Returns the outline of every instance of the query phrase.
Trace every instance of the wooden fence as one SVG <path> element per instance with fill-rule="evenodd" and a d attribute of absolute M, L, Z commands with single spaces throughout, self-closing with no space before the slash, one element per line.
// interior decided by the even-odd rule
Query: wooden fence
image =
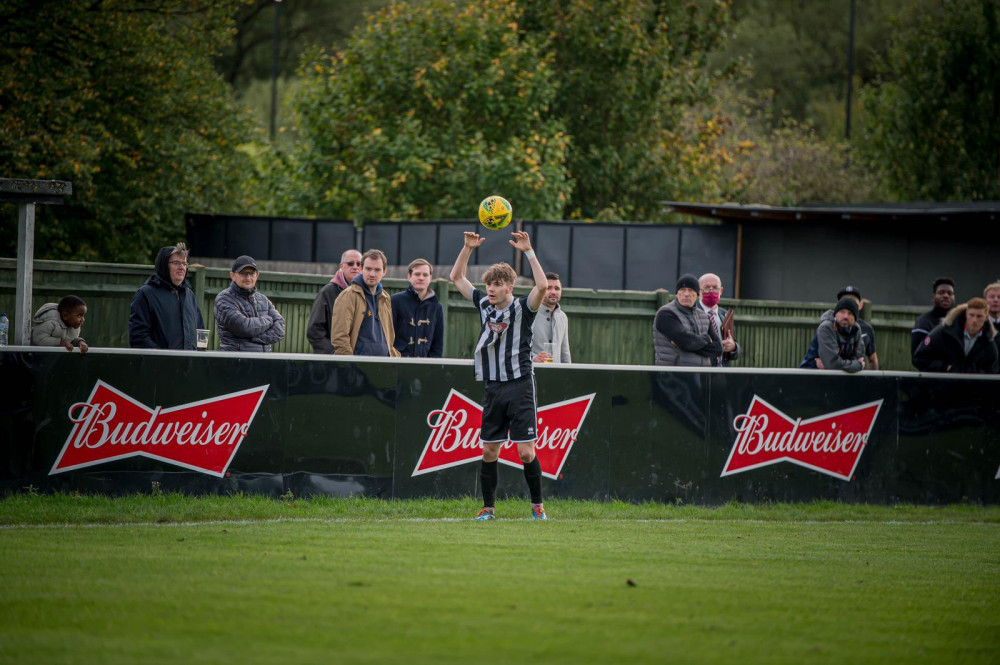
<path fill-rule="evenodd" d="M 570 320 L 570 340 L 574 363 L 652 365 L 652 323 L 657 309 L 671 300 L 668 292 L 616 291 L 566 289 L 561 303 Z M 88 303 L 87 319 L 82 334 L 90 345 L 127 348 L 130 300 L 152 271 L 149 265 L 35 261 L 32 311 L 71 292 Z M 745 353 L 738 366 L 790 368 L 798 366 L 822 313 L 834 303 L 809 303 L 723 299 L 722 305 L 735 310 L 736 336 Z M 306 338 L 306 326 L 315 296 L 329 278 L 315 275 L 262 272 L 257 288 L 270 298 L 286 320 L 287 339 L 275 346 L 276 351 L 305 353 L 311 350 Z M 881 369 L 910 371 L 910 330 L 915 319 L 929 307 L 880 307 L 867 303 L 861 314 L 875 327 Z M 445 357 L 469 358 L 480 328 L 477 311 L 445 280 L 437 280 L 432 284 L 445 309 L 446 332 Z M 231 283 L 227 269 L 192 265 L 188 276 L 196 292 L 207 323 L 213 332 L 209 348 L 218 348 L 213 318 L 214 297 Z M 14 312 L 16 260 L 0 258 L 0 311 Z M 403 279 L 386 279 L 383 283 L 391 294 L 408 286 Z M 518 286 L 517 293 L 527 292 Z"/>

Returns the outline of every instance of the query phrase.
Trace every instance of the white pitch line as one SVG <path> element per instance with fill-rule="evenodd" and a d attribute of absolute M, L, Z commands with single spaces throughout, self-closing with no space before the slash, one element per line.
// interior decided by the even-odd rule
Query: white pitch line
<path fill-rule="evenodd" d="M 474 522 L 471 518 L 444 517 L 440 518 L 277 518 L 254 520 L 220 520 L 173 522 L 144 522 L 29 524 L 0 524 L 0 531 L 36 529 L 70 529 L 154 527 L 196 527 L 310 523 L 341 524 L 402 522 L 423 523 L 447 523 Z M 880 520 L 788 520 L 732 519 L 672 518 L 601 519 L 579 518 L 550 518 L 550 522 L 573 523 L 586 523 L 607 522 L 620 523 L 681 524 L 685 523 L 702 524 L 774 524 L 812 526 L 856 524 L 883 526 L 936 526 L 969 525 L 1000 527 L 1000 523 L 983 521 L 938 520 L 928 521 Z M 534 521 L 524 517 L 499 517 L 497 521 Z"/>

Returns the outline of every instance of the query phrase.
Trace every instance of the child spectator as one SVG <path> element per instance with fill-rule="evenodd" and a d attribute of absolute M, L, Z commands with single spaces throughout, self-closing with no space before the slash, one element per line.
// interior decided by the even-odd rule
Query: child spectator
<path fill-rule="evenodd" d="M 77 296 L 70 295 L 61 299 L 59 303 L 48 303 L 42 306 L 35 314 L 32 321 L 31 344 L 38 346 L 61 346 L 72 353 L 73 347 L 78 347 L 82 353 L 87 353 L 89 347 L 80 335 L 80 330 L 84 322 L 87 309 L 85 302 Z"/>

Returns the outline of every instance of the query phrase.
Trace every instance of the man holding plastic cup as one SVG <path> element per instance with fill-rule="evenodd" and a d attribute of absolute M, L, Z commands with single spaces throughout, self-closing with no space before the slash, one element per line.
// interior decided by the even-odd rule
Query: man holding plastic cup
<path fill-rule="evenodd" d="M 548 283 L 542 302 L 532 325 L 532 344 L 533 362 L 538 363 L 571 363 L 568 329 L 568 318 L 559 304 L 562 294 L 562 287 L 559 275 L 549 271 L 546 275 Z"/>

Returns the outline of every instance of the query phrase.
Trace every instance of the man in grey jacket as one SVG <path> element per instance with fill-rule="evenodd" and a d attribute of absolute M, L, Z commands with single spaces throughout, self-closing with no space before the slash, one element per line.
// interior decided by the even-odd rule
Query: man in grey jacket
<path fill-rule="evenodd" d="M 708 314 L 697 305 L 699 294 L 699 282 L 693 275 L 686 274 L 681 277 L 676 286 L 676 296 L 674 300 L 658 310 L 654 321 L 653 336 L 656 365 L 679 366 L 710 367 L 713 359 L 721 355 L 723 350 L 720 338 L 711 327 Z"/>
<path fill-rule="evenodd" d="M 857 322 L 859 314 L 859 306 L 857 300 L 849 295 L 844 295 L 833 309 L 823 314 L 816 332 L 816 344 L 815 351 L 811 345 L 799 367 L 805 368 L 820 369 L 838 369 L 850 373 L 861 371 L 866 365 L 865 353 L 866 345 L 865 336 Z M 817 366 L 817 359 L 822 362 L 822 367 Z"/>
<path fill-rule="evenodd" d="M 271 352 L 273 344 L 285 339 L 285 321 L 268 298 L 256 290 L 255 285 L 260 274 L 253 258 L 243 254 L 234 261 L 230 275 L 232 282 L 229 287 L 218 294 L 215 300 L 214 314 L 219 336 L 220 350 L 225 351 L 260 352 Z"/>
<path fill-rule="evenodd" d="M 568 318 L 559 304 L 562 293 L 562 285 L 559 275 L 549 271 L 546 275 L 548 283 L 542 302 L 532 325 L 532 353 L 534 362 L 571 363 L 568 329 Z M 547 348 L 552 349 L 551 353 Z"/>

